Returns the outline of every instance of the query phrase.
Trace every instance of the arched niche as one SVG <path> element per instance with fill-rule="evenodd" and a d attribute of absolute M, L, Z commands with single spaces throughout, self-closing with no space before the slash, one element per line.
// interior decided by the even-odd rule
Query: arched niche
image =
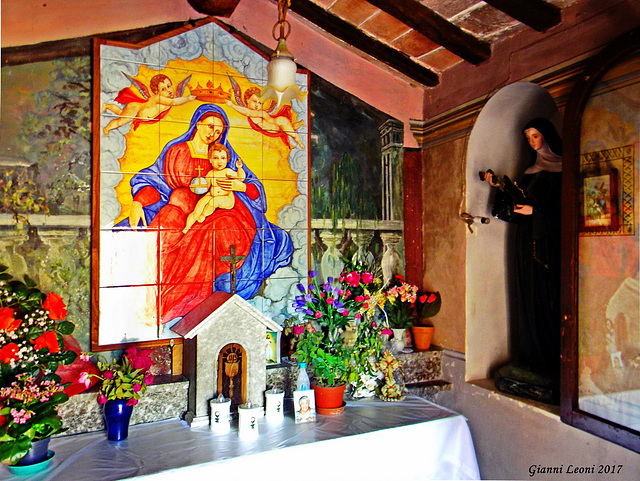
<path fill-rule="evenodd" d="M 558 109 L 551 95 L 539 85 L 528 82 L 517 82 L 502 88 L 491 97 L 479 114 L 469 138 L 466 163 L 467 167 L 466 180 L 467 190 L 466 211 L 472 215 L 488 217 L 492 219 L 488 225 L 474 224 L 474 232 L 467 235 L 466 263 L 466 316 L 467 320 L 466 339 L 466 378 L 470 380 L 490 378 L 492 370 L 510 359 L 509 299 L 514 295 L 510 288 L 514 283 L 510 281 L 512 274 L 510 249 L 514 226 L 491 217 L 491 210 L 493 190 L 489 185 L 479 179 L 478 172 L 490 169 L 499 174 L 505 174 L 517 181 L 530 163 L 522 130 L 525 124 L 532 119 L 542 117 L 551 120 L 560 133 L 561 125 Z"/>

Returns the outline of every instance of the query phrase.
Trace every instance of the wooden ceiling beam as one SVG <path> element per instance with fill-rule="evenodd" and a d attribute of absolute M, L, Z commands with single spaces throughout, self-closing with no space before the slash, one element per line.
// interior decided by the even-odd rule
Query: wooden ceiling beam
<path fill-rule="evenodd" d="M 371 4 L 405 24 L 431 40 L 465 60 L 476 65 L 488 59 L 491 55 L 491 45 L 460 28 L 417 0 L 366 0 Z"/>
<path fill-rule="evenodd" d="M 561 9 L 554 5 L 543 0 L 483 0 L 488 4 L 530 27 L 538 31 L 543 32 L 561 23 Z"/>
<path fill-rule="evenodd" d="M 439 75 L 414 61 L 406 54 L 364 34 L 360 29 L 325 10 L 309 0 L 292 0 L 290 10 L 331 35 L 363 52 L 420 84 L 429 87 L 433 87 L 439 84 Z"/>

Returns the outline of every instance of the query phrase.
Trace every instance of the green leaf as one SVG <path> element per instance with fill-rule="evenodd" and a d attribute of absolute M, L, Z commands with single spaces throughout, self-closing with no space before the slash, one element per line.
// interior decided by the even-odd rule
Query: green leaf
<path fill-rule="evenodd" d="M 29 287 L 34 288 L 32 287 L 36 287 L 37 283 L 27 275 L 25 275 L 24 278 L 25 284 Z"/>
<path fill-rule="evenodd" d="M 68 321 L 63 321 L 58 324 L 57 328 L 57 332 L 61 334 L 62 335 L 68 335 L 72 334 L 75 328 L 75 326 L 72 322 Z"/>
<path fill-rule="evenodd" d="M 28 289 L 24 283 L 20 281 L 14 280 L 9 283 L 9 285 L 14 294 L 18 299 L 18 300 L 23 301 L 27 299 Z"/>

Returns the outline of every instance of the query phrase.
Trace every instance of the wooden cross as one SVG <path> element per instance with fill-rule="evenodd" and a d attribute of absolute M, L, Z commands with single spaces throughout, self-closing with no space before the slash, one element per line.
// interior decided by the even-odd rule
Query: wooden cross
<path fill-rule="evenodd" d="M 230 293 L 235 295 L 236 291 L 236 282 L 237 266 L 237 262 L 243 260 L 247 256 L 236 256 L 236 246 L 231 244 L 230 249 L 230 256 L 224 256 L 220 257 L 221 261 L 230 263 L 230 280 L 231 286 Z"/>

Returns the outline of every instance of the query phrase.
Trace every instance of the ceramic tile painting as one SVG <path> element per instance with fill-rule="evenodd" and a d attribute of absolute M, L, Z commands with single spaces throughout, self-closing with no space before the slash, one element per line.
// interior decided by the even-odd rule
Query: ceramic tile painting
<path fill-rule="evenodd" d="M 169 328 L 214 291 L 236 292 L 276 321 L 288 314 L 296 284 L 307 275 L 309 226 L 308 189 L 308 98 L 278 106 L 258 101 L 261 88 L 266 82 L 266 59 L 215 22 L 209 22 L 138 46 L 96 41 L 94 70 L 94 152 L 99 153 L 100 162 L 94 165 L 94 216 L 93 220 L 94 260 L 94 299 L 92 348 L 110 348 L 124 343 L 156 341 L 176 336 Z M 298 88 L 308 93 L 308 73 L 297 73 Z"/>

